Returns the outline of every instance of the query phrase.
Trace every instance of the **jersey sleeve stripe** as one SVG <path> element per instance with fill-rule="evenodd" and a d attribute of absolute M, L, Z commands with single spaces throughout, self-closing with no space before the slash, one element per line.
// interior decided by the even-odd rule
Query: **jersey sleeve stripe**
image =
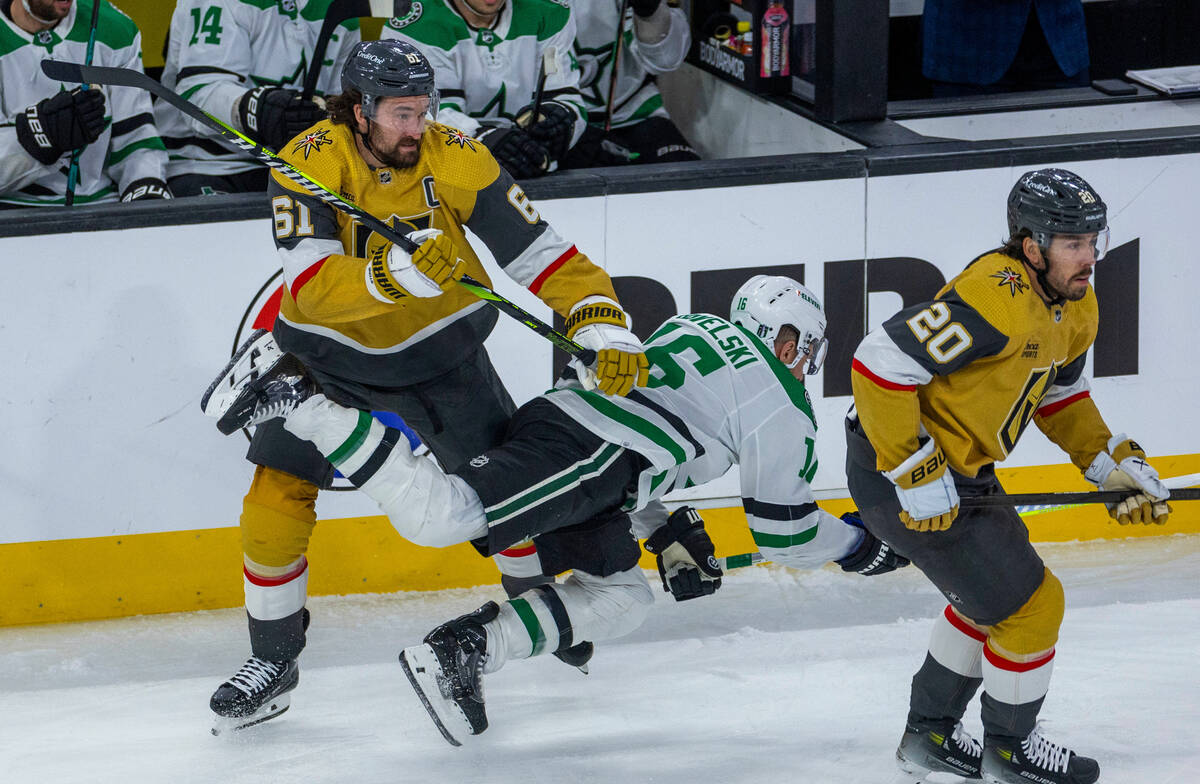
<path fill-rule="evenodd" d="M 151 113 L 147 112 L 135 115 L 113 123 L 112 128 L 112 136 L 114 137 L 126 134 L 144 125 L 152 125 L 155 119 Z"/>
<path fill-rule="evenodd" d="M 556 271 L 560 268 L 570 259 L 579 253 L 575 245 L 571 245 L 570 248 L 561 255 L 538 274 L 528 287 L 529 291 L 535 295 L 539 293 L 546 280 Z"/>
<path fill-rule="evenodd" d="M 177 77 L 177 84 L 193 76 L 212 74 L 224 74 L 236 77 L 239 82 L 245 82 L 245 77 L 235 72 L 215 66 L 188 66 L 180 70 Z"/>
<path fill-rule="evenodd" d="M 536 546 L 532 543 L 525 546 L 514 546 L 501 551 L 500 555 L 516 558 L 531 555 L 537 552 Z"/>
<path fill-rule="evenodd" d="M 776 534 L 764 532 L 751 528 L 750 532 L 757 548 L 771 548 L 783 550 L 805 544 L 813 540 L 818 532 L 819 526 L 815 525 L 800 532 L 789 534 Z"/>
<path fill-rule="evenodd" d="M 914 391 L 918 387 L 914 384 L 899 384 L 888 380 L 874 373 L 855 357 L 852 362 L 852 370 L 857 372 L 879 386 L 886 389 L 898 391 Z"/>
<path fill-rule="evenodd" d="M 742 502 L 745 513 L 767 520 L 784 521 L 800 520 L 816 511 L 818 507 L 816 503 L 810 502 L 797 505 L 790 505 L 770 503 L 747 497 L 743 497 Z"/>
<path fill-rule="evenodd" d="M 325 256 L 312 265 L 300 272 L 293 281 L 290 290 L 293 299 L 297 298 L 301 288 L 318 273 L 325 262 L 329 257 Z"/>
<path fill-rule="evenodd" d="M 1082 399 L 1090 397 L 1090 391 L 1085 390 L 1069 396 L 1065 398 L 1043 406 L 1038 409 L 1037 414 L 1042 417 L 1048 417 L 1056 413 L 1070 405 Z"/>

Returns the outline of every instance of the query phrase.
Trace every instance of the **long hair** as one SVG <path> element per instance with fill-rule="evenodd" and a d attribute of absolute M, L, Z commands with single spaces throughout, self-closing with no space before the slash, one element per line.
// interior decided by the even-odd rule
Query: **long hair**
<path fill-rule="evenodd" d="M 353 129 L 357 127 L 357 122 L 354 112 L 354 106 L 360 104 L 362 100 L 362 93 L 354 88 L 350 89 L 340 94 L 326 97 L 326 107 L 334 124 L 348 125 Z"/>

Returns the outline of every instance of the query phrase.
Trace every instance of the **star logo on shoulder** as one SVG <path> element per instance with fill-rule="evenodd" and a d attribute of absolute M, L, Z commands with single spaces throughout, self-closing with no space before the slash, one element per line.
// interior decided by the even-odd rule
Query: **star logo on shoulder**
<path fill-rule="evenodd" d="M 473 151 L 476 149 L 474 140 L 458 129 L 444 128 L 441 130 L 446 136 L 446 146 L 458 145 L 461 148 L 468 148 Z"/>
<path fill-rule="evenodd" d="M 1010 292 L 1013 297 L 1029 288 L 1029 284 L 1025 283 L 1020 273 L 1006 266 L 1002 271 L 990 275 L 990 277 L 1000 279 L 998 286 L 1002 287 L 1006 285 L 1010 287 Z"/>
<path fill-rule="evenodd" d="M 328 137 L 329 129 L 324 129 L 319 131 L 309 133 L 297 142 L 293 150 L 293 155 L 302 152 L 306 161 L 312 152 L 320 150 L 323 146 L 333 144 L 333 140 Z"/>

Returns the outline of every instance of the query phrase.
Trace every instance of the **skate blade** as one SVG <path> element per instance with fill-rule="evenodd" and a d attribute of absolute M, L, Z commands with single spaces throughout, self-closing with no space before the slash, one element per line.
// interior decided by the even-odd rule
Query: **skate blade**
<path fill-rule="evenodd" d="M 892 784 L 922 784 L 927 781 L 927 777 L 933 771 L 920 765 L 914 763 L 902 756 L 898 749 L 896 755 L 897 774 L 892 780 Z"/>
<path fill-rule="evenodd" d="M 212 735 L 218 736 L 224 733 L 236 732 L 262 723 L 277 717 L 286 712 L 290 706 L 290 696 L 287 692 L 271 700 L 256 712 L 248 716 L 236 717 L 225 717 L 214 714 L 214 723 L 211 729 Z"/>
<path fill-rule="evenodd" d="M 414 691 L 445 740 L 454 746 L 462 746 L 459 738 L 472 734 L 471 724 L 464 713 L 453 701 L 442 696 L 436 677 L 441 671 L 440 664 L 432 648 L 427 643 L 404 649 L 399 656 L 400 663 Z"/>

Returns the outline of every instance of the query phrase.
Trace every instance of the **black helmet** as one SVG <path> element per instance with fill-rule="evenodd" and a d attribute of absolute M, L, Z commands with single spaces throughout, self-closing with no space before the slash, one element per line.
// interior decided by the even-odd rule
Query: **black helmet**
<path fill-rule="evenodd" d="M 1084 179 L 1067 170 L 1048 168 L 1028 172 L 1022 175 L 1010 191 L 1007 204 L 1007 213 L 1010 236 L 1015 236 L 1023 229 L 1029 230 L 1038 244 L 1044 246 L 1048 245 L 1051 234 L 1087 234 L 1103 232 L 1107 227 L 1106 206 L 1097 193 Z"/>
<path fill-rule="evenodd" d="M 353 89 L 363 94 L 362 105 L 364 115 L 371 119 L 375 113 L 375 101 L 381 97 L 430 96 L 430 116 L 435 117 L 439 98 L 435 85 L 434 71 L 430 63 L 417 47 L 408 42 L 391 39 L 358 42 L 352 49 L 342 71 L 341 82 L 343 93 Z"/>

